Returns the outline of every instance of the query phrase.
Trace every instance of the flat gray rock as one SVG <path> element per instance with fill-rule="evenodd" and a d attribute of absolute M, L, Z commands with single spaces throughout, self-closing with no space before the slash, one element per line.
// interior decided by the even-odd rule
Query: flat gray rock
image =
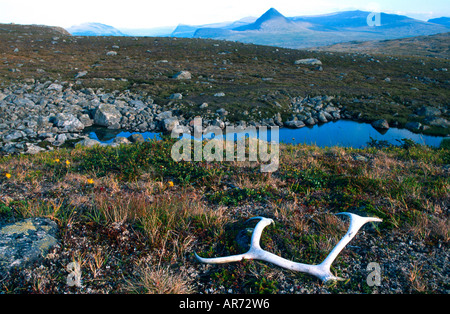
<path fill-rule="evenodd" d="M 30 218 L 14 223 L 0 226 L 0 270 L 8 270 L 14 267 L 24 267 L 27 263 L 38 260 L 46 256 L 49 250 L 58 244 L 57 236 L 58 228 L 56 223 L 50 219 L 46 218 Z"/>

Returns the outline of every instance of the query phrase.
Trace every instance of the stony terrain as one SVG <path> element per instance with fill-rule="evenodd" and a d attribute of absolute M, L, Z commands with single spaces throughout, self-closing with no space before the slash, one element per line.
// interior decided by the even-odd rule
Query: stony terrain
<path fill-rule="evenodd" d="M 181 132 L 193 132 L 192 120 L 195 116 L 190 112 L 185 113 L 180 109 L 183 105 L 176 102 L 184 99 L 180 93 L 170 94 L 171 101 L 165 105 L 156 104 L 152 97 L 128 91 L 117 91 L 107 92 L 90 88 L 76 89 L 66 83 L 64 84 L 47 81 L 43 83 L 13 84 L 0 91 L 0 152 L 4 154 L 25 153 L 33 154 L 45 150 L 68 146 L 72 147 L 76 144 L 92 146 L 99 142 L 89 139 L 88 132 L 90 126 L 135 132 L 160 132 L 167 133 L 176 128 Z M 223 128 L 228 125 L 237 126 L 275 126 L 293 128 L 299 128 L 337 120 L 342 118 L 360 120 L 362 113 L 355 114 L 340 103 L 340 98 L 326 95 L 311 97 L 291 97 L 287 109 L 283 110 L 285 118 L 279 112 L 268 118 L 258 118 L 247 111 L 242 119 L 237 121 L 228 119 L 229 112 L 223 107 L 212 112 L 206 103 L 201 104 L 197 116 L 202 117 L 204 126 L 212 125 Z M 408 122 L 403 126 L 415 132 L 423 132 L 433 127 L 443 130 L 449 130 L 450 124 L 443 116 L 447 117 L 447 107 L 437 107 L 423 106 L 414 112 L 416 117 L 425 117 L 421 122 L 415 121 Z M 386 119 L 372 120 L 372 125 L 379 129 L 387 129 L 391 126 L 399 126 L 395 121 L 390 125 Z M 214 97 L 224 97 L 219 94 Z"/>
<path fill-rule="evenodd" d="M 13 85 L 6 88 L 0 94 L 0 133 L 0 150 L 5 154 L 24 152 L 33 154 L 44 150 L 57 148 L 69 143 L 78 143 L 86 145 L 93 145 L 95 140 L 89 140 L 85 130 L 92 126 L 114 129 L 127 130 L 134 132 L 170 132 L 175 128 L 180 128 L 180 131 L 192 131 L 192 118 L 185 118 L 175 104 L 170 110 L 155 103 L 152 98 L 129 92 L 96 93 L 90 88 L 75 90 L 68 86 L 48 81 L 44 83 Z M 234 125 L 275 126 L 296 128 L 341 119 L 341 110 L 332 103 L 334 97 L 328 96 L 317 96 L 312 98 L 305 98 L 299 97 L 292 99 L 290 106 L 292 114 L 284 122 L 279 112 L 272 118 L 257 120 L 229 122 L 227 118 L 228 112 L 223 108 L 218 109 L 215 113 L 207 113 L 207 102 L 201 105 L 206 112 L 202 115 L 205 126 L 214 125 L 223 128 L 227 125 Z M 182 99 L 181 94 L 172 94 L 171 99 Z"/>

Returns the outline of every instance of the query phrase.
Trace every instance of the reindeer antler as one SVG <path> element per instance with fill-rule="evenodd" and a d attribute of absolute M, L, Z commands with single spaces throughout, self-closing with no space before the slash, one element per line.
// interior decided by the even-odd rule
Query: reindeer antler
<path fill-rule="evenodd" d="M 329 280 L 343 280 L 333 275 L 330 270 L 331 264 L 342 250 L 351 240 L 365 223 L 370 222 L 381 222 L 381 219 L 372 217 L 363 217 L 350 213 L 339 213 L 336 215 L 345 215 L 350 217 L 350 223 L 348 231 L 341 239 L 321 264 L 315 265 L 306 264 L 294 262 L 283 258 L 264 250 L 260 246 L 260 240 L 263 229 L 267 226 L 274 222 L 273 220 L 265 217 L 253 217 L 248 220 L 261 219 L 255 227 L 252 235 L 250 248 L 246 253 L 242 254 L 213 258 L 203 258 L 194 253 L 197 259 L 202 263 L 217 264 L 240 261 L 244 259 L 252 259 L 265 261 L 290 270 L 307 273 L 315 276 L 325 282 Z"/>

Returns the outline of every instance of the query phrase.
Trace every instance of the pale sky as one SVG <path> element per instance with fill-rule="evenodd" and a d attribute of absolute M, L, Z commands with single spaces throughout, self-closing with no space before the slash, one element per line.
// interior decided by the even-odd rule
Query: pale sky
<path fill-rule="evenodd" d="M 450 0 L 380 0 L 376 1 L 350 0 L 313 0 L 224 0 L 220 1 L 210 0 L 119 0 L 103 0 L 99 1 L 89 0 L 73 0 L 69 1 L 57 0 L 0 0 L 0 23 L 39 24 L 67 27 L 87 22 L 97 22 L 113 26 L 117 28 L 150 28 L 183 24 L 195 25 L 236 20 L 249 16 L 259 17 L 272 6 L 287 17 L 332 13 L 338 11 L 358 9 L 368 11 L 378 11 L 405 15 L 424 20 L 435 17 L 450 16 Z"/>

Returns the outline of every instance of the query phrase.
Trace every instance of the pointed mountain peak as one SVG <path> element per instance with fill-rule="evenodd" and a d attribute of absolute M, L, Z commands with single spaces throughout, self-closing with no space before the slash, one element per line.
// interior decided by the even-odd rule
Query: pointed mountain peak
<path fill-rule="evenodd" d="M 274 8 L 271 8 L 263 14 L 259 19 L 262 20 L 267 20 L 275 18 L 285 18 L 281 13 Z"/>
<path fill-rule="evenodd" d="M 278 29 L 285 29 L 291 27 L 293 23 L 287 18 L 280 13 L 274 8 L 271 8 L 261 16 L 253 23 L 239 27 L 235 28 L 234 30 L 238 31 L 255 30 L 259 30 L 263 28 L 273 30 Z"/>

